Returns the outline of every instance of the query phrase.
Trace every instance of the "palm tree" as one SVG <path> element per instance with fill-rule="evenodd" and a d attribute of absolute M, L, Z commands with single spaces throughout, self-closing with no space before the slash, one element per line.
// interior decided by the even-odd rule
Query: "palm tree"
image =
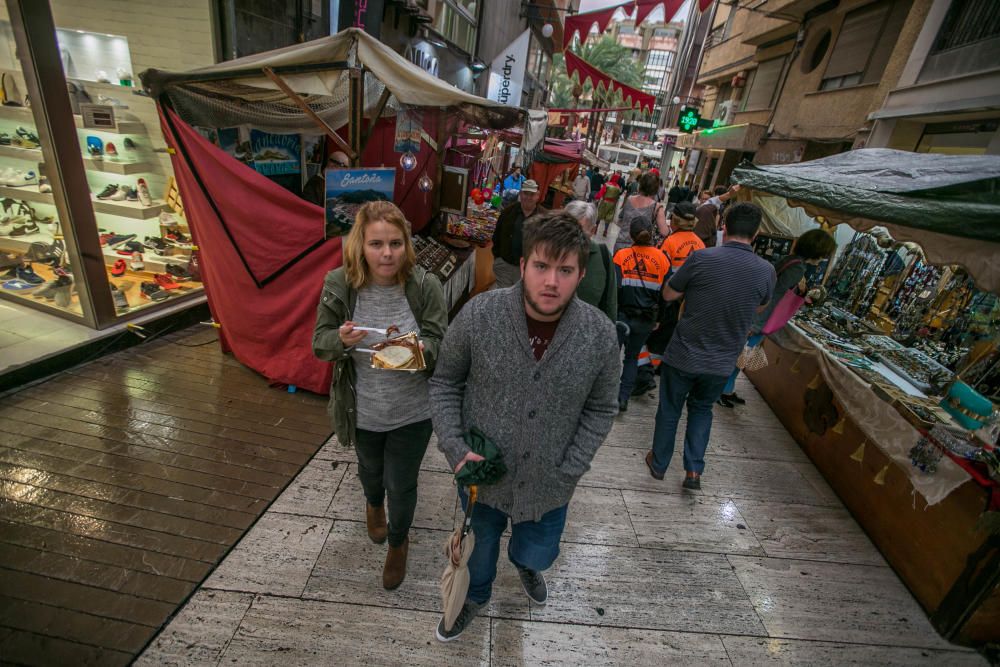
<path fill-rule="evenodd" d="M 634 59 L 630 50 L 619 44 L 609 35 L 604 35 L 599 41 L 590 40 L 582 45 L 577 41 L 569 48 L 586 62 L 622 84 L 637 88 L 642 84 L 644 72 L 643 67 Z M 577 81 L 567 74 L 563 54 L 556 54 L 553 59 L 554 71 L 551 87 L 551 105 L 557 107 L 578 107 L 580 98 L 589 99 L 597 105 L 609 105 L 621 101 L 621 95 L 617 92 L 610 94 L 606 91 L 595 92 L 591 83 L 587 82 L 580 86 Z M 618 123 L 622 120 L 619 114 Z"/>

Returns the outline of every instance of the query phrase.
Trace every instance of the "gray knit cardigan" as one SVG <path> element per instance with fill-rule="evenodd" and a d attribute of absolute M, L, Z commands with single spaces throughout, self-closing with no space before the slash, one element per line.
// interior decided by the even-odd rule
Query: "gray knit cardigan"
<path fill-rule="evenodd" d="M 528 336 L 522 287 L 518 285 L 481 294 L 466 304 L 446 332 L 433 378 L 429 382 L 432 417 L 440 448 L 453 468 L 469 450 L 462 435 L 475 426 L 501 448 L 509 472 L 497 485 L 480 487 L 479 500 L 510 515 L 514 522 L 538 520 L 545 513 L 568 503 L 578 482 L 611 429 L 617 410 L 617 396 L 621 367 L 615 327 L 604 313 L 576 298 L 569 304 L 542 359 L 536 362 Z"/>

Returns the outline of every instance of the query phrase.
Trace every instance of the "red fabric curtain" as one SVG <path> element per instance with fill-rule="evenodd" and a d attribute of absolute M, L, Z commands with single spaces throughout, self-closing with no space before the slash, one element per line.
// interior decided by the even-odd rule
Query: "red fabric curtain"
<path fill-rule="evenodd" d="M 324 209 L 304 200 L 241 163 L 205 139 L 171 110 L 159 109 L 165 139 L 175 151 L 171 158 L 191 232 L 200 249 L 204 284 L 212 316 L 221 324 L 220 337 L 224 349 L 231 351 L 238 360 L 276 383 L 291 384 L 321 394 L 328 393 L 332 366 L 313 357 L 310 343 L 324 275 L 341 264 L 341 239 L 324 240 Z M 424 194 L 415 185 L 423 172 L 436 179 L 438 157 L 424 141 L 417 155 L 418 168 L 404 175 L 399 165 L 400 154 L 393 151 L 395 123 L 392 119 L 378 121 L 361 157 L 362 165 L 396 167 L 394 200 L 417 231 L 430 220 L 434 192 Z M 432 112 L 424 116 L 425 128 L 437 127 L 437 115 Z"/>
<path fill-rule="evenodd" d="M 539 190 L 543 195 L 542 199 L 548 191 L 549 186 L 556 180 L 563 171 L 574 167 L 578 164 L 574 162 L 552 163 L 536 162 L 532 163 L 530 177 L 535 180 L 539 185 Z"/>
<path fill-rule="evenodd" d="M 167 108 L 159 110 L 165 138 L 175 151 L 171 158 L 192 235 L 200 250 L 202 275 L 211 312 L 220 326 L 221 343 L 241 362 L 276 383 L 292 384 L 317 393 L 328 393 L 332 365 L 314 358 L 311 349 L 311 340 L 324 274 L 342 263 L 340 239 L 324 240 L 324 210 L 296 196 L 214 146 Z"/>
<path fill-rule="evenodd" d="M 655 102 L 654 96 L 618 82 L 585 61 L 571 51 L 566 51 L 564 55 L 567 72 L 571 77 L 575 73 L 578 77 L 581 84 L 589 80 L 596 87 L 602 87 L 607 90 L 615 90 L 621 93 L 626 103 L 633 108 L 643 109 L 651 113 Z"/>

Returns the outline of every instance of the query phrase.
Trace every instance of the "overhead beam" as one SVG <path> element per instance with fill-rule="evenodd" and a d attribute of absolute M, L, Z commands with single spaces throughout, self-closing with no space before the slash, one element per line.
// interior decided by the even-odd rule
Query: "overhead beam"
<path fill-rule="evenodd" d="M 318 125 L 331 140 L 353 161 L 358 157 L 358 153 L 351 148 L 324 120 L 317 115 L 301 97 L 291 89 L 288 85 L 272 68 L 264 67 L 261 71 L 285 93 L 287 97 L 300 107 L 305 114 Z"/>

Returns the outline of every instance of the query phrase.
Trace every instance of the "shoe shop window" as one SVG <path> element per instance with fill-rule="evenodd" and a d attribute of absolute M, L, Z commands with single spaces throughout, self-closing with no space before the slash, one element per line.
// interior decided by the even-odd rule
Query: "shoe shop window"
<path fill-rule="evenodd" d="M 201 292 L 197 257 L 159 125 L 154 101 L 141 93 L 135 72 L 161 63 L 136 63 L 129 45 L 129 21 L 115 23 L 125 34 L 96 33 L 91 26 L 61 26 L 56 22 L 55 45 L 65 79 L 56 85 L 66 87 L 76 141 L 56 141 L 57 147 L 46 146 L 38 136 L 36 118 L 48 116 L 52 125 L 59 116 L 45 100 L 32 102 L 27 92 L 11 24 L 0 21 L 0 288 L 0 295 L 84 317 L 91 326 L 106 327 L 110 311 L 123 315 Z M 73 183 L 74 191 L 53 192 L 48 166 L 57 162 L 52 156 L 58 154 L 63 183 Z M 77 248 L 98 248 L 106 276 L 101 276 L 98 263 L 76 261 Z M 93 309 L 81 300 L 90 296 L 96 305 Z M 66 178 L 67 171 L 75 169 L 77 178 Z M 82 192 L 81 164 L 87 192 Z M 46 104 L 44 116 L 34 107 Z"/>

